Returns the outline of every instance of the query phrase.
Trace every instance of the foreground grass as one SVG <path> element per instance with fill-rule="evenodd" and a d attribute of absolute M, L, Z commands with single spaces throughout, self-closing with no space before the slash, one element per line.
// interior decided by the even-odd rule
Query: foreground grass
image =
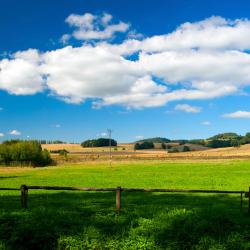
<path fill-rule="evenodd" d="M 29 209 L 25 211 L 20 209 L 20 197 L 18 191 L 0 192 L 0 249 L 250 249 L 250 217 L 246 214 L 247 207 L 246 200 L 242 211 L 240 209 L 240 200 L 238 195 L 157 194 L 127 193 L 122 193 L 122 210 L 120 216 L 116 215 L 114 210 L 115 202 L 115 193 L 91 193 L 83 192 L 39 191 L 31 190 L 29 194 Z M 102 187 L 117 187 L 115 186 L 150 188 L 179 188 L 235 190 L 246 190 L 250 184 L 250 161 L 174 162 L 144 162 L 114 163 L 111 167 L 104 163 L 88 163 L 81 165 L 33 169 L 27 168 L 0 168 L 0 187 L 18 187 L 22 184 L 33 185 L 87 186 Z"/>

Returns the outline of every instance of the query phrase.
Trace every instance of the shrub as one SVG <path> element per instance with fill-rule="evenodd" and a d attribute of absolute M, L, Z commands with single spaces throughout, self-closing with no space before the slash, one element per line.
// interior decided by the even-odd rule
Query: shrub
<path fill-rule="evenodd" d="M 167 152 L 172 153 L 176 153 L 180 151 L 176 148 L 172 148 Z"/>
<path fill-rule="evenodd" d="M 185 146 L 187 145 L 184 146 L 182 151 L 185 152 L 191 151 L 189 146 Z"/>
<path fill-rule="evenodd" d="M 109 142 L 110 140 L 107 138 L 98 138 L 100 139 L 87 140 L 81 143 L 81 146 L 84 147 L 100 147 L 109 146 Z M 117 146 L 117 142 L 113 139 L 111 139 L 111 147 L 112 146 Z"/>
<path fill-rule="evenodd" d="M 60 149 L 58 150 L 50 150 L 50 153 L 58 154 L 62 156 L 64 156 L 68 154 L 70 152 L 65 149 Z"/>

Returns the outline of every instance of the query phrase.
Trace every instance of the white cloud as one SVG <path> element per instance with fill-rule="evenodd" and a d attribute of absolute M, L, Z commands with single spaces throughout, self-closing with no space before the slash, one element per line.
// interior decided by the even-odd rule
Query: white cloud
<path fill-rule="evenodd" d="M 223 117 L 228 118 L 250 118 L 250 112 L 246 111 L 236 111 L 236 112 L 224 114 Z"/>
<path fill-rule="evenodd" d="M 176 30 L 171 33 L 139 39 L 129 37 L 120 44 L 99 41 L 111 38 L 118 32 L 128 31 L 128 24 L 122 23 L 114 24 L 111 15 L 106 13 L 100 16 L 87 13 L 83 15 L 72 14 L 66 19 L 67 23 L 76 30 L 71 34 L 67 34 L 62 37 L 62 41 L 66 43 L 73 37 L 86 40 L 90 39 L 99 40 L 98 42 L 86 43 L 78 47 L 67 46 L 62 48 L 43 52 L 33 49 L 19 52 L 0 60 L 0 90 L 5 90 L 11 94 L 22 95 L 35 94 L 46 90 L 51 95 L 70 103 L 81 103 L 90 98 L 95 108 L 107 105 L 120 105 L 130 108 L 141 108 L 162 106 L 171 101 L 194 100 L 210 99 L 227 95 L 241 93 L 245 87 L 250 85 L 250 55 L 248 51 L 250 47 L 250 21 L 246 19 L 228 20 L 221 17 L 212 17 L 198 22 L 181 24 Z M 128 55 L 135 54 L 138 59 L 132 60 Z"/>
<path fill-rule="evenodd" d="M 212 16 L 212 17 L 193 23 L 188 22 L 181 25 L 174 31 L 171 33 L 149 37 L 141 41 L 134 40 L 125 42 L 122 46 L 117 47 L 125 53 L 138 50 L 142 50 L 146 52 L 151 52 L 174 51 L 178 50 L 180 51 L 192 49 L 195 50 L 245 50 L 250 48 L 250 21 L 247 19 L 241 19 L 231 20 L 216 16 Z"/>
<path fill-rule="evenodd" d="M 123 33 L 127 31 L 129 27 L 129 24 L 122 22 L 120 22 L 116 24 L 110 24 L 111 21 L 113 17 L 109 14 L 105 13 L 101 16 L 94 15 L 90 13 L 86 13 L 82 15 L 72 14 L 66 18 L 66 23 L 77 29 L 72 33 L 72 37 L 79 40 L 101 40 L 108 39 L 113 37 L 115 33 L 119 32 Z M 68 40 L 70 35 L 66 34 L 62 36 L 62 41 Z"/>
<path fill-rule="evenodd" d="M 201 108 L 196 106 L 192 106 L 188 104 L 179 104 L 175 106 L 175 110 L 183 111 L 189 113 L 199 113 L 201 110 Z"/>
<path fill-rule="evenodd" d="M 65 34 L 61 37 L 60 41 L 63 42 L 61 43 L 65 45 L 68 44 L 69 40 L 70 40 L 71 36 L 70 34 Z"/>
<path fill-rule="evenodd" d="M 211 122 L 209 121 L 204 121 L 200 124 L 207 126 L 211 125 Z"/>
<path fill-rule="evenodd" d="M 0 133 L 0 137 L 4 137 L 4 133 Z"/>
<path fill-rule="evenodd" d="M 21 132 L 17 130 L 13 130 L 8 133 L 11 135 L 17 136 L 21 135 Z"/>
<path fill-rule="evenodd" d="M 142 135 L 138 135 L 134 137 L 136 138 L 134 139 L 140 140 L 144 139 L 144 136 Z"/>
<path fill-rule="evenodd" d="M 29 95 L 37 93 L 43 91 L 43 85 L 44 81 L 42 76 L 39 70 L 39 64 L 40 56 L 37 50 L 30 49 L 30 50 L 15 53 L 11 59 L 4 59 L 0 61 L 0 89 L 7 91 L 11 94 L 22 95 Z"/>

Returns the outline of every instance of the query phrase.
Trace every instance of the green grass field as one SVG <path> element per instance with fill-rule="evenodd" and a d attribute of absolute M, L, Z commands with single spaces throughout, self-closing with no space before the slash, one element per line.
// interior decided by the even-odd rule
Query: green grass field
<path fill-rule="evenodd" d="M 45 191 L 29 190 L 28 210 L 20 210 L 20 191 L 0 191 L 0 249 L 125 249 L 250 249 L 250 217 L 247 213 L 247 200 L 244 199 L 243 210 L 240 209 L 240 195 L 190 194 L 129 193 L 122 193 L 122 210 L 118 217 L 115 212 L 115 194 L 104 192 L 81 192 Z M 41 168 L 0 168 L 0 187 L 18 187 L 22 184 L 31 185 L 48 185 L 98 187 L 114 187 L 118 186 L 140 188 L 173 188 L 196 189 L 247 190 L 250 185 L 250 161 L 242 160 L 225 160 L 223 161 L 191 162 L 171 162 L 143 161 L 113 163 L 111 168 L 107 163 L 98 162 L 81 165 L 64 166 Z"/>

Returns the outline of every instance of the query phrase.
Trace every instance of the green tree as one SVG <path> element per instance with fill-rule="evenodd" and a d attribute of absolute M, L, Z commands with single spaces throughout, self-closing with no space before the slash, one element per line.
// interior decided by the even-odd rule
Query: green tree
<path fill-rule="evenodd" d="M 134 149 L 137 150 L 148 149 L 152 149 L 154 148 L 154 144 L 151 142 L 146 141 L 141 143 L 137 143 L 134 145 Z"/>
<path fill-rule="evenodd" d="M 87 140 L 81 143 L 81 146 L 84 147 L 102 147 L 109 146 L 109 139 L 107 138 L 101 138 L 97 139 Z M 113 139 L 111 139 L 111 146 L 117 146 L 117 141 L 116 141 Z"/>

